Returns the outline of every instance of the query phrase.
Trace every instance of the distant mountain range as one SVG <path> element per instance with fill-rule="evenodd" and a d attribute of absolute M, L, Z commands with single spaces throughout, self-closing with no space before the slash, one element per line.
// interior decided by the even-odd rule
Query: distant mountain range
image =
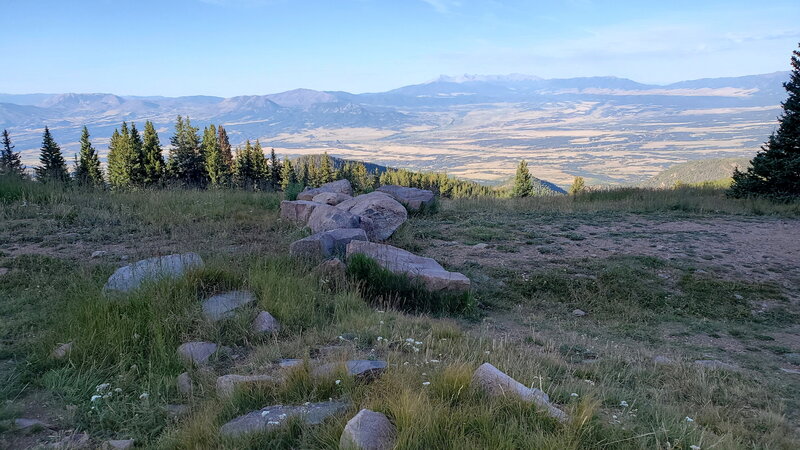
<path fill-rule="evenodd" d="M 153 121 L 166 145 L 176 115 L 190 116 L 194 125 L 224 124 L 234 145 L 253 138 L 286 154 L 297 155 L 328 151 L 331 155 L 420 170 L 446 170 L 458 176 L 494 182 L 507 178 L 517 159 L 530 159 L 534 168 L 547 166 L 541 175 L 564 185 L 572 175 L 583 175 L 595 182 L 610 183 L 641 181 L 669 164 L 705 156 L 746 156 L 756 151 L 774 125 L 780 101 L 786 96 L 781 83 L 788 79 L 788 71 L 770 74 L 685 81 L 662 86 L 639 83 L 628 79 L 609 77 L 545 79 L 527 75 L 485 75 L 443 76 L 436 80 L 379 93 L 352 94 L 347 92 L 300 89 L 274 94 L 225 98 L 209 96 L 168 97 L 103 94 L 0 94 L 0 128 L 7 128 L 27 164 L 35 164 L 42 129 L 47 124 L 68 155 L 75 153 L 82 126 L 88 126 L 98 149 L 104 153 L 108 137 L 121 122 Z M 641 150 L 650 147 L 657 156 L 641 173 L 633 174 L 610 167 L 642 158 Z M 674 143 L 695 142 L 677 153 L 663 154 L 664 147 Z M 616 163 L 606 168 L 596 167 L 604 152 Z M 713 143 L 709 146 L 696 145 L 703 138 Z M 582 149 L 594 155 L 590 158 L 581 157 Z"/>

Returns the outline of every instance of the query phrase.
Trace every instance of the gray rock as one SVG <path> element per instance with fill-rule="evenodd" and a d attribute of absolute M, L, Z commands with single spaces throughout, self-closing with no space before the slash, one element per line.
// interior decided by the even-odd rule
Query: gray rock
<path fill-rule="evenodd" d="M 193 383 L 191 378 L 188 372 L 183 372 L 177 377 L 176 381 L 176 385 L 179 393 L 187 397 L 192 395 L 193 391 Z"/>
<path fill-rule="evenodd" d="M 587 315 L 588 314 L 584 311 L 579 309 L 575 309 L 572 313 L 574 315 L 580 317 Z"/>
<path fill-rule="evenodd" d="M 387 239 L 407 220 L 408 214 L 405 207 L 387 194 L 378 191 L 358 196 L 338 204 L 336 207 L 349 212 L 361 218 L 360 226 L 366 231 L 370 240 L 382 241 Z"/>
<path fill-rule="evenodd" d="M 350 195 L 340 193 L 328 192 L 323 192 L 313 197 L 312 201 L 319 203 L 331 205 L 336 205 L 344 201 L 352 198 L 352 196 Z"/>
<path fill-rule="evenodd" d="M 365 450 L 387 450 L 393 448 L 396 435 L 396 428 L 388 419 L 384 414 L 376 412 L 367 409 L 363 409 L 347 422 L 340 439 L 340 448 L 346 449 Z"/>
<path fill-rule="evenodd" d="M 657 355 L 659 356 L 655 356 L 652 360 L 654 364 L 659 365 L 670 365 L 674 364 L 674 361 L 670 358 L 665 356 Z"/>
<path fill-rule="evenodd" d="M 204 263 L 197 253 L 186 253 L 184 254 L 175 254 L 141 260 L 118 269 L 112 274 L 103 288 L 105 292 L 112 291 L 127 292 L 138 288 L 145 282 L 163 279 L 175 279 L 181 277 L 189 270 L 203 267 Z"/>
<path fill-rule="evenodd" d="M 50 428 L 52 426 L 38 419 L 24 418 L 18 418 L 14 420 L 14 426 L 15 428 L 23 430 L 35 428 Z"/>
<path fill-rule="evenodd" d="M 113 450 L 111 449 L 118 450 L 126 450 L 134 448 L 135 440 L 131 439 L 127 439 L 123 440 L 109 440 L 104 442 L 103 447 L 104 449 Z"/>
<path fill-rule="evenodd" d="M 230 397 L 239 386 L 247 384 L 252 384 L 272 382 L 277 381 L 274 377 L 267 375 L 241 375 L 229 374 L 217 378 L 216 385 L 217 395 L 224 398 Z"/>
<path fill-rule="evenodd" d="M 376 378 L 386 370 L 388 362 L 379 360 L 349 360 L 344 363 L 328 363 L 313 368 L 311 372 L 311 376 L 318 377 L 328 376 L 340 369 L 344 369 L 348 375 L 364 380 L 370 380 Z"/>
<path fill-rule="evenodd" d="M 190 410 L 189 406 L 180 404 L 168 404 L 163 407 L 164 410 L 171 419 L 178 419 L 188 414 Z"/>
<path fill-rule="evenodd" d="M 282 359 L 277 363 L 281 369 L 295 369 L 303 366 L 304 362 L 302 359 Z"/>
<path fill-rule="evenodd" d="M 380 265 L 393 273 L 404 274 L 414 280 L 418 281 L 427 289 L 434 292 L 441 291 L 463 292 L 470 290 L 470 279 L 460 273 L 447 271 L 433 259 L 415 255 L 407 251 L 392 246 L 362 241 L 351 241 L 347 247 L 347 257 L 357 254 L 362 254 L 373 259 Z"/>
<path fill-rule="evenodd" d="M 251 327 L 253 332 L 258 333 L 277 333 L 280 329 L 280 324 L 269 312 L 265 311 L 261 311 L 256 317 L 253 321 Z"/>
<path fill-rule="evenodd" d="M 60 345 L 54 349 L 51 355 L 54 359 L 62 359 L 66 357 L 72 350 L 75 342 L 69 342 Z"/>
<path fill-rule="evenodd" d="M 177 351 L 180 358 L 187 364 L 201 366 L 207 365 L 211 356 L 216 353 L 219 347 L 217 344 L 199 341 L 197 342 L 190 342 L 182 344 Z"/>
<path fill-rule="evenodd" d="M 290 254 L 291 256 L 317 260 L 326 258 L 336 255 L 344 255 L 346 251 L 346 247 L 349 242 L 353 240 L 367 240 L 367 236 L 364 230 L 359 228 L 343 228 L 320 232 L 294 242 L 290 246 Z"/>
<path fill-rule="evenodd" d="M 359 217 L 345 210 L 341 209 L 337 206 L 321 205 L 316 207 L 309 217 L 307 225 L 314 233 L 346 228 L 359 228 L 361 221 Z"/>
<path fill-rule="evenodd" d="M 95 251 L 91 253 L 91 258 L 96 259 L 94 258 L 99 258 L 105 256 L 107 253 L 107 251 Z"/>
<path fill-rule="evenodd" d="M 526 402 L 535 404 L 546 412 L 552 417 L 561 422 L 565 422 L 569 419 L 566 413 L 562 411 L 550 403 L 549 398 L 545 392 L 535 388 L 529 388 L 510 377 L 489 363 L 484 363 L 474 372 L 471 384 L 473 388 L 480 390 L 492 397 L 512 397 Z"/>
<path fill-rule="evenodd" d="M 320 206 L 320 203 L 309 201 L 298 200 L 296 201 L 282 201 L 280 205 L 280 216 L 281 218 L 297 224 L 305 225 L 314 209 L 318 206 Z"/>
<path fill-rule="evenodd" d="M 780 368 L 781 371 L 787 373 L 791 374 L 800 375 L 800 370 L 796 369 L 786 368 Z"/>
<path fill-rule="evenodd" d="M 333 278 L 343 278 L 346 276 L 347 268 L 346 264 L 336 257 L 322 262 L 313 269 L 315 273 L 321 276 Z"/>
<path fill-rule="evenodd" d="M 316 196 L 322 193 L 337 193 L 352 196 L 353 192 L 352 187 L 349 181 L 345 179 L 342 179 L 324 184 L 317 188 L 307 188 L 298 195 L 296 200 L 311 200 Z"/>
<path fill-rule="evenodd" d="M 435 197 L 433 191 L 394 185 L 386 185 L 378 188 L 377 191 L 389 195 L 402 204 L 410 211 L 417 211 L 432 204 Z"/>
<path fill-rule="evenodd" d="M 737 366 L 717 360 L 695 360 L 694 364 L 701 367 L 711 369 L 718 369 L 736 371 L 740 369 Z"/>
<path fill-rule="evenodd" d="M 295 406 L 275 405 L 251 412 L 232 420 L 221 427 L 220 434 L 225 437 L 234 437 L 271 430 L 279 427 L 292 417 L 299 417 L 306 425 L 317 425 L 322 423 L 325 419 L 345 411 L 349 405 L 343 402 L 329 401 Z"/>
<path fill-rule="evenodd" d="M 251 292 L 247 291 L 232 291 L 215 295 L 205 300 L 202 305 L 203 315 L 209 320 L 215 322 L 234 315 L 234 310 L 240 307 L 256 301 L 255 295 Z"/>
<path fill-rule="evenodd" d="M 7 275 L 5 274 L 9 273 L 10 269 L 4 267 L 0 267 L 0 276 Z"/>
<path fill-rule="evenodd" d="M 74 433 L 63 438 L 57 442 L 50 445 L 51 448 L 75 450 L 80 449 L 84 449 L 97 448 L 92 445 L 90 434 L 85 433 Z"/>
<path fill-rule="evenodd" d="M 487 248 L 488 248 L 488 244 L 484 243 L 479 243 L 472 246 L 472 248 L 476 250 L 483 250 Z"/>

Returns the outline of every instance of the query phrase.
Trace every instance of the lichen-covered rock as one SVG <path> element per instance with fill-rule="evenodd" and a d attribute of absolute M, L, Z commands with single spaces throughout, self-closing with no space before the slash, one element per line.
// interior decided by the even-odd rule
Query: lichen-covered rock
<path fill-rule="evenodd" d="M 238 386 L 249 384 L 264 383 L 277 381 L 274 377 L 267 375 L 243 375 L 229 374 L 217 378 L 216 385 L 217 394 L 221 397 L 230 397 Z"/>
<path fill-rule="evenodd" d="M 368 194 L 363 194 L 338 204 L 336 207 L 349 212 L 361 218 L 360 226 L 366 231 L 369 239 L 375 241 L 382 241 L 388 239 L 401 225 L 407 221 L 408 214 L 406 208 L 389 195 L 381 192 L 372 192 Z"/>
<path fill-rule="evenodd" d="M 337 193 L 352 196 L 353 192 L 352 187 L 349 181 L 345 179 L 342 179 L 324 184 L 317 188 L 307 188 L 297 196 L 297 200 L 312 200 L 317 195 L 323 193 Z"/>
<path fill-rule="evenodd" d="M 188 372 L 182 372 L 176 379 L 176 386 L 179 393 L 187 397 L 192 395 L 193 391 L 193 383 L 191 377 Z"/>
<path fill-rule="evenodd" d="M 315 260 L 323 259 L 335 255 L 344 255 L 346 251 L 346 247 L 349 242 L 353 240 L 367 240 L 367 236 L 364 230 L 357 228 L 343 228 L 320 232 L 294 242 L 290 245 L 290 254 L 295 257 L 305 258 Z"/>
<path fill-rule="evenodd" d="M 336 205 L 344 201 L 351 199 L 353 197 L 350 195 L 340 193 L 328 192 L 323 192 L 313 197 L 312 201 L 323 204 Z"/>
<path fill-rule="evenodd" d="M 334 206 L 326 205 L 321 205 L 316 207 L 309 217 L 307 225 L 314 233 L 317 233 L 339 229 L 358 228 L 361 222 L 359 216 L 353 214 L 347 211 Z"/>
<path fill-rule="evenodd" d="M 186 253 L 184 254 L 175 254 L 145 259 L 117 269 L 108 280 L 103 289 L 106 292 L 127 292 L 138 288 L 145 282 L 168 278 L 173 279 L 181 277 L 189 270 L 203 267 L 203 260 L 195 253 Z"/>
<path fill-rule="evenodd" d="M 215 295 L 205 300 L 202 305 L 203 314 L 209 320 L 215 322 L 232 316 L 237 308 L 251 303 L 255 301 L 255 296 L 252 292 L 246 291 L 232 291 Z"/>
<path fill-rule="evenodd" d="M 188 342 L 181 345 L 177 351 L 180 358 L 187 364 L 199 366 L 207 365 L 211 356 L 219 349 L 218 345 L 213 343 L 198 341 L 196 342 Z"/>
<path fill-rule="evenodd" d="M 296 406 L 274 405 L 263 408 L 238 417 L 223 425 L 220 430 L 220 434 L 225 437 L 236 437 L 253 433 L 268 431 L 279 427 L 292 417 L 299 417 L 306 425 L 318 425 L 331 416 L 344 412 L 348 407 L 347 403 L 335 401 L 311 403 Z"/>
<path fill-rule="evenodd" d="M 433 192 L 429 190 L 393 185 L 386 185 L 378 188 L 377 191 L 389 195 L 402 204 L 410 211 L 417 211 L 425 207 L 429 207 L 433 204 L 435 196 Z"/>
<path fill-rule="evenodd" d="M 280 205 L 280 217 L 296 224 L 305 225 L 314 209 L 322 204 L 310 201 L 298 200 L 296 201 L 282 201 Z"/>
<path fill-rule="evenodd" d="M 546 412 L 552 417 L 561 422 L 566 422 L 568 419 L 568 415 L 550 403 L 549 398 L 545 392 L 535 388 L 529 388 L 510 377 L 489 363 L 484 363 L 474 372 L 471 384 L 473 388 L 480 390 L 492 397 L 509 397 L 516 398 L 525 402 L 533 403 Z"/>
<path fill-rule="evenodd" d="M 340 439 L 340 448 L 344 449 L 363 450 L 387 450 L 393 448 L 396 435 L 396 428 L 388 419 L 384 414 L 376 412 L 367 409 L 363 409 L 347 422 Z"/>
<path fill-rule="evenodd" d="M 434 292 L 442 291 L 461 292 L 470 290 L 470 279 L 460 273 L 446 271 L 439 263 L 432 259 L 415 255 L 407 251 L 392 246 L 362 241 L 351 241 L 347 248 L 347 257 L 349 258 L 356 254 L 362 254 L 373 259 L 384 268 L 394 273 L 407 275 L 411 279 L 417 280 L 427 289 Z"/>
<path fill-rule="evenodd" d="M 127 439 L 123 440 L 111 440 L 105 441 L 103 445 L 103 449 L 114 450 L 128 450 L 134 448 L 135 442 L 133 439 Z"/>
<path fill-rule="evenodd" d="M 269 312 L 265 311 L 261 311 L 256 317 L 253 321 L 251 326 L 253 332 L 258 333 L 277 333 L 280 329 L 280 324 Z"/>

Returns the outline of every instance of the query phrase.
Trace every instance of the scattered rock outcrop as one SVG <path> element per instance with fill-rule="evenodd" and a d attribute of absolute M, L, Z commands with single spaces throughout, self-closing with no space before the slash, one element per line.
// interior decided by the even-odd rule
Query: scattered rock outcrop
<path fill-rule="evenodd" d="M 146 281 L 154 281 L 165 278 L 175 279 L 181 277 L 189 270 L 203 267 L 204 263 L 200 256 L 195 253 L 186 253 L 184 254 L 175 254 L 145 259 L 117 269 L 108 280 L 103 289 L 105 291 L 127 292 L 138 288 Z"/>
<path fill-rule="evenodd" d="M 292 417 L 299 417 L 307 425 L 318 425 L 328 418 L 345 411 L 349 405 L 343 402 L 335 401 L 328 401 L 294 406 L 274 405 L 263 408 L 238 417 L 223 425 L 220 430 L 221 435 L 225 437 L 234 437 L 271 430 L 281 426 Z"/>
<path fill-rule="evenodd" d="M 219 347 L 216 343 L 197 341 L 185 343 L 178 347 L 177 351 L 180 358 L 186 363 L 190 365 L 201 366 L 207 365 L 211 356 L 218 351 Z"/>
<path fill-rule="evenodd" d="M 296 201 L 282 201 L 280 205 L 280 216 L 281 218 L 297 224 L 305 225 L 314 209 L 322 204 L 311 201 L 298 200 Z"/>
<path fill-rule="evenodd" d="M 15 428 L 24 430 L 28 429 L 37 428 L 50 428 L 52 426 L 38 419 L 22 418 L 16 418 L 13 423 Z"/>
<path fill-rule="evenodd" d="M 408 214 L 406 208 L 392 197 L 382 192 L 372 192 L 368 194 L 363 194 L 338 204 L 336 207 L 349 212 L 361 218 L 360 226 L 366 231 L 370 240 L 382 241 L 387 239 L 407 220 Z"/>
<path fill-rule="evenodd" d="M 290 246 L 290 253 L 292 256 L 311 259 L 322 259 L 337 255 L 345 255 L 347 244 L 353 240 L 367 240 L 367 236 L 364 230 L 359 228 L 343 228 L 320 232 L 294 242 Z"/>
<path fill-rule="evenodd" d="M 265 311 L 261 311 L 256 317 L 253 321 L 251 325 L 252 331 L 256 333 L 277 333 L 280 329 L 280 324 L 269 312 Z"/>
<path fill-rule="evenodd" d="M 340 448 L 344 449 L 365 450 L 387 450 L 393 448 L 396 436 L 396 428 L 384 414 L 376 412 L 367 409 L 363 409 L 347 422 L 340 439 Z"/>
<path fill-rule="evenodd" d="M 357 254 L 362 254 L 373 259 L 380 265 L 393 273 L 404 274 L 412 279 L 417 280 L 426 288 L 431 291 L 450 291 L 457 292 L 470 290 L 470 279 L 460 273 L 447 271 L 437 262 L 430 258 L 418 256 L 406 251 L 392 246 L 362 241 L 351 241 L 347 247 L 347 257 Z"/>
<path fill-rule="evenodd" d="M 312 198 L 312 201 L 318 203 L 332 205 L 336 205 L 344 201 L 348 200 L 352 198 L 352 196 L 347 194 L 330 192 L 324 192 L 319 194 L 318 194 Z"/>
<path fill-rule="evenodd" d="M 316 206 L 308 219 L 307 225 L 314 233 L 318 233 L 338 229 L 359 228 L 361 221 L 359 216 L 342 209 L 337 206 L 323 205 Z"/>
<path fill-rule="evenodd" d="M 203 314 L 209 320 L 215 322 L 233 316 L 235 310 L 256 300 L 255 296 L 252 292 L 246 291 L 232 291 L 215 295 L 205 300 L 202 305 Z"/>
<path fill-rule="evenodd" d="M 410 211 L 417 211 L 425 207 L 429 207 L 433 204 L 435 196 L 433 192 L 429 190 L 392 185 L 386 185 L 378 188 L 377 191 L 389 195 L 402 204 Z"/>
<path fill-rule="evenodd" d="M 548 395 L 539 389 L 533 388 L 529 388 L 510 377 L 489 363 L 484 363 L 473 373 L 472 384 L 473 388 L 481 390 L 490 396 L 495 397 L 514 397 L 526 402 L 533 403 L 546 412 L 552 417 L 561 422 L 566 422 L 568 419 L 568 415 L 550 403 Z"/>
<path fill-rule="evenodd" d="M 217 394 L 221 397 L 230 397 L 239 385 L 273 382 L 277 381 L 274 377 L 267 375 L 243 375 L 229 374 L 217 378 L 216 385 Z"/>
<path fill-rule="evenodd" d="M 324 184 L 317 188 L 307 188 L 298 195 L 296 200 L 311 200 L 316 196 L 322 193 L 337 193 L 352 196 L 353 192 L 352 187 L 349 181 L 345 179 L 342 179 Z"/>

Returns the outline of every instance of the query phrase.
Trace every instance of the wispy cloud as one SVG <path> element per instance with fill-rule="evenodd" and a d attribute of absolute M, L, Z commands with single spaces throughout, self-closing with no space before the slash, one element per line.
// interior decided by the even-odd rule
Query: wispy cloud
<path fill-rule="evenodd" d="M 438 12 L 444 14 L 450 13 L 453 9 L 461 6 L 461 2 L 458 0 L 420 0 L 426 3 L 432 7 Z"/>

